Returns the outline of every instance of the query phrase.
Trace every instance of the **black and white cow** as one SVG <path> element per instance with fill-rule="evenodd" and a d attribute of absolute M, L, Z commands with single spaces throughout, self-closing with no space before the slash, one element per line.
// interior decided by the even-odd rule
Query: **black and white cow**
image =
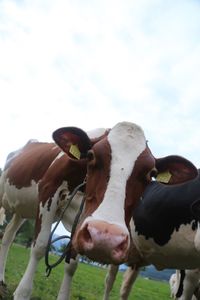
<path fill-rule="evenodd" d="M 159 271 L 166 268 L 193 269 L 178 271 L 171 277 L 171 289 L 173 297 L 180 300 L 186 300 L 197 299 L 197 289 L 200 277 L 200 271 L 196 268 L 200 266 L 199 256 L 200 254 L 199 218 L 200 219 L 199 211 L 200 199 L 200 173 L 196 178 L 185 183 L 170 186 L 166 183 L 164 184 L 157 181 L 152 181 L 148 186 L 133 211 L 133 216 L 131 224 L 131 230 L 133 242 L 141 256 L 141 262 L 136 261 L 134 251 L 129 258 L 129 264 L 133 264 L 134 268 L 130 266 L 125 274 L 121 289 L 121 299 L 126 300 L 133 284 L 139 272 L 139 266 L 144 265 L 153 264 Z M 110 281 L 115 275 L 116 271 L 116 267 L 112 267 L 111 270 Z"/>
<path fill-rule="evenodd" d="M 195 269 L 193 270 L 178 270 L 173 274 L 171 276 L 169 280 L 170 289 L 171 293 L 171 298 L 175 299 L 184 300 L 192 299 L 193 300 L 199 300 L 200 298 L 200 269 Z"/>
<path fill-rule="evenodd" d="M 157 269 L 169 268 L 184 269 L 194 269 L 200 265 L 199 257 L 200 253 L 200 237 L 199 222 L 200 216 L 198 212 L 200 201 L 200 174 L 196 178 L 185 183 L 170 186 L 153 180 L 148 186 L 132 212 L 132 224 L 131 233 L 133 241 L 144 260 L 155 265 Z"/>

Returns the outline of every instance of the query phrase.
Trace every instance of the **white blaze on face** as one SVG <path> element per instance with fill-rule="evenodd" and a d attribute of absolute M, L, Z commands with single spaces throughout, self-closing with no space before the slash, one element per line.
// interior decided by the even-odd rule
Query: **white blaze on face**
<path fill-rule="evenodd" d="M 111 151 L 111 158 L 110 177 L 106 191 L 102 202 L 98 208 L 92 216 L 96 219 L 102 220 L 110 223 L 125 226 L 124 206 L 127 180 L 128 180 L 133 170 L 135 162 L 140 154 L 145 150 L 146 146 L 146 140 L 143 131 L 139 126 L 132 123 L 124 122 L 117 124 L 110 132 L 108 136 L 108 142 L 110 143 Z"/>

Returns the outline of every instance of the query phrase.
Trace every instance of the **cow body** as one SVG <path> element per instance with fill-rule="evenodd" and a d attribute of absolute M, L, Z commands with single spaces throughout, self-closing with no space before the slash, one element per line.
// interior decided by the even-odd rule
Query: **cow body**
<path fill-rule="evenodd" d="M 172 175 L 169 184 L 178 183 L 193 178 L 197 175 L 197 170 L 189 161 L 176 156 L 168 157 L 157 160 L 152 154 L 147 144 L 143 130 L 138 125 L 127 122 L 121 122 L 108 131 L 104 131 L 100 137 L 90 139 L 85 132 L 77 128 L 60 128 L 54 132 L 53 137 L 59 148 L 53 143 L 48 151 L 36 152 L 36 160 L 34 152 L 27 154 L 26 150 L 29 145 L 10 158 L 1 183 L 1 190 L 2 202 L 5 208 L 11 210 L 14 214 L 11 226 L 6 232 L 2 242 L 2 249 L 0 255 L 0 273 L 4 274 L 4 263 L 6 256 L 7 246 L 13 238 L 14 234 L 25 216 L 23 205 L 20 210 L 21 203 L 28 207 L 25 202 L 26 192 L 30 191 L 27 196 L 32 204 L 31 208 L 36 207 L 32 202 L 39 201 L 37 210 L 35 239 L 32 248 L 29 262 L 26 271 L 15 292 L 14 300 L 26 300 L 30 298 L 34 274 L 39 260 L 44 254 L 52 225 L 66 200 L 65 196 L 70 194 L 73 189 L 87 177 L 85 196 L 85 205 L 84 212 L 73 239 L 73 246 L 76 251 L 87 256 L 92 259 L 101 262 L 119 264 L 130 260 L 139 265 L 143 261 L 139 246 L 135 241 L 133 244 L 134 231 L 130 234 L 130 221 L 134 210 L 141 196 L 155 174 L 155 167 L 163 172 L 167 167 Z M 80 203 L 80 197 L 84 194 L 80 192 L 75 198 L 72 205 L 63 218 L 66 229 L 70 230 L 73 218 L 77 209 L 76 203 Z M 67 299 L 67 291 L 66 286 L 69 282 L 66 273 L 57 299 L 62 300 Z M 8 192 L 12 189 L 15 195 L 19 194 L 12 200 L 12 193 Z M 18 197 L 22 194 L 23 201 Z M 33 157 L 35 163 L 30 163 Z"/>
<path fill-rule="evenodd" d="M 131 230 L 133 241 L 142 256 L 150 263 L 154 264 L 159 269 L 167 268 L 188 269 L 195 268 L 200 266 L 199 229 L 199 218 L 193 212 L 192 207 L 199 198 L 200 194 L 200 174 L 198 177 L 188 182 L 173 186 L 169 186 L 155 181 L 155 182 L 150 183 L 141 199 L 137 204 L 133 212 L 133 225 Z"/>
<path fill-rule="evenodd" d="M 138 261 L 138 256 L 135 256 L 135 250 L 129 257 L 128 263 L 136 267 L 129 267 L 123 282 L 121 290 L 121 299 L 127 299 L 132 285 L 132 277 L 134 281 L 138 273 L 138 266 L 153 264 L 159 270 L 170 268 L 192 269 L 200 267 L 199 234 L 199 214 L 194 212 L 198 205 L 200 193 L 200 173 L 196 178 L 185 183 L 170 186 L 153 180 L 148 186 L 133 211 L 133 216 L 131 224 L 131 231 L 133 242 L 141 256 L 141 262 Z M 179 277 L 180 271 L 173 275 L 173 279 L 176 275 L 176 280 L 173 286 L 173 296 L 179 291 L 175 299 L 186 300 L 196 299 L 194 293 L 199 281 L 199 269 L 194 270 L 188 270 L 184 271 L 184 277 L 181 283 Z M 116 271 L 114 267 L 112 272 L 116 277 Z"/>
<path fill-rule="evenodd" d="M 23 277 L 14 294 L 14 300 L 25 300 L 30 298 L 34 274 L 38 263 L 45 251 L 52 223 L 56 220 L 66 200 L 65 196 L 70 194 L 74 188 L 84 180 L 87 174 L 86 198 L 92 205 L 92 210 L 99 206 L 104 195 L 105 188 L 109 185 L 108 201 L 111 195 L 116 195 L 118 206 L 118 211 L 112 222 L 111 226 L 107 227 L 105 206 L 101 205 L 101 210 L 104 214 L 104 218 L 98 221 L 96 228 L 103 226 L 108 235 L 102 235 L 101 245 L 112 241 L 112 247 L 108 250 L 108 254 L 116 262 L 126 259 L 130 245 L 130 237 L 127 225 L 128 217 L 126 222 L 122 210 L 124 205 L 122 201 L 126 192 L 125 185 L 132 173 L 133 166 L 140 155 L 145 163 L 145 173 L 138 188 L 142 190 L 150 179 L 149 173 L 154 166 L 154 158 L 147 147 L 145 137 L 141 128 L 134 123 L 123 122 L 118 124 L 111 129 L 98 132 L 98 136 L 90 134 L 91 138 L 82 130 L 75 128 L 61 128 L 53 133 L 56 144 L 37 143 L 31 142 L 18 151 L 10 154 L 4 171 L 1 178 L 0 193 L 2 206 L 7 210 L 13 213 L 13 217 L 5 232 L 0 253 L 0 280 L 4 283 L 5 264 L 8 250 L 17 230 L 26 218 L 36 218 L 36 231 L 29 262 Z M 73 201 L 62 220 L 65 226 L 69 232 L 77 208 L 76 203 L 80 204 L 81 192 Z M 58 296 L 59 300 L 67 299 L 67 292 L 66 284 L 70 284 L 66 274 L 69 266 L 65 266 L 65 276 Z M 86 205 L 86 214 L 90 213 L 90 205 Z M 131 199 L 131 185 L 129 190 L 127 200 Z M 75 147 L 75 157 L 71 151 L 71 146 Z M 97 234 L 92 230 L 93 238 Z M 99 158 L 97 166 L 95 161 Z M 108 175 L 111 170 L 112 176 Z M 127 204 L 131 208 L 132 204 Z M 126 213 L 130 213 L 130 208 Z"/>
<path fill-rule="evenodd" d="M 174 299 L 185 300 L 198 300 L 200 296 L 200 289 L 199 291 L 200 285 L 200 280 L 199 282 L 200 276 L 200 269 L 195 269 L 193 270 L 176 270 L 176 273 L 172 274 L 169 280 L 170 289 L 171 293 L 171 297 Z"/>
<path fill-rule="evenodd" d="M 9 160 L 1 177 L 1 205 L 9 212 L 13 214 L 13 218 L 7 227 L 3 236 L 0 254 L 0 280 L 4 287 L 5 278 L 4 278 L 6 259 L 9 247 L 13 240 L 18 229 L 26 219 L 35 219 L 37 215 L 39 197 L 42 197 L 43 202 L 41 202 L 40 213 L 37 223 L 37 232 L 39 239 L 37 246 L 32 249 L 32 255 L 36 259 L 31 261 L 23 281 L 19 286 L 15 293 L 15 299 L 29 299 L 31 290 L 34 272 L 38 261 L 44 254 L 51 228 L 52 223 L 56 221 L 62 209 L 66 204 L 68 194 L 70 194 L 75 186 L 84 180 L 86 170 L 84 165 L 76 166 L 79 176 L 74 177 L 73 171 L 67 175 L 59 165 L 69 164 L 69 158 L 61 152 L 61 149 L 53 143 L 35 143 L 29 143 Z M 62 220 L 63 224 L 68 231 L 70 231 L 81 200 L 82 194 L 80 191 L 75 197 Z M 69 292 L 66 285 L 65 292 Z M 40 230 L 43 224 L 43 231 Z M 50 205 L 53 201 L 54 206 Z M 67 278 L 67 269 L 65 275 Z"/>
<path fill-rule="evenodd" d="M 56 221 L 59 217 L 68 200 L 68 195 L 70 195 L 76 186 L 83 182 L 85 178 L 87 170 L 86 159 L 77 160 L 63 152 L 61 148 L 54 143 L 41 143 L 34 141 L 30 141 L 21 149 L 9 155 L 3 172 L 0 179 L 0 195 L 1 213 L 5 211 L 14 215 L 6 228 L 2 241 L 0 253 L 0 272 L 1 292 L 4 297 L 5 291 L 5 268 L 8 251 L 17 231 L 26 219 L 37 219 L 36 224 L 35 241 L 31 251 L 30 261 L 23 277 L 15 292 L 14 299 L 18 299 L 22 300 L 30 298 L 34 274 L 40 258 L 44 256 L 45 251 L 49 237 L 52 223 Z M 62 218 L 62 222 L 66 230 L 70 231 L 81 202 L 83 195 L 83 191 L 78 191 Z M 58 297 L 58 300 L 69 299 L 69 290 L 71 279 L 76 268 L 77 262 L 72 259 L 70 265 L 66 264 L 64 277 Z M 104 134 L 106 130 L 101 130 L 90 132 L 94 140 L 98 139 L 98 135 Z M 69 130 L 72 137 L 72 132 Z"/>

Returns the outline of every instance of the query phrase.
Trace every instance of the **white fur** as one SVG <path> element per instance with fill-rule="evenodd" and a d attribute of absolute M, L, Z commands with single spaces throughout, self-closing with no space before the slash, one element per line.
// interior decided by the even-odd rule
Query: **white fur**
<path fill-rule="evenodd" d="M 5 210 L 2 206 L 0 209 L 0 225 L 3 225 L 5 221 L 6 217 L 5 212 Z"/>
<path fill-rule="evenodd" d="M 11 212 L 17 213 L 18 214 L 23 218 L 31 218 L 36 217 L 37 205 L 38 191 L 38 187 L 36 182 L 32 180 L 31 182 L 31 186 L 29 187 L 24 187 L 19 189 L 15 187 L 16 186 L 10 184 L 8 179 L 7 178 L 4 184 L 4 191 L 2 199 L 2 204 L 5 209 Z"/>
<path fill-rule="evenodd" d="M 200 225 L 198 222 L 198 226 L 195 238 L 194 242 L 195 244 L 195 246 L 198 252 L 199 251 L 200 253 Z"/>
<path fill-rule="evenodd" d="M 169 281 L 170 289 L 171 293 L 171 297 L 174 299 L 183 300 L 187 300 L 196 299 L 195 295 L 193 295 L 196 288 L 199 288 L 200 273 L 200 269 L 196 269 L 192 270 L 187 270 L 185 271 L 185 275 L 182 285 L 183 283 L 183 292 L 181 296 L 180 297 L 176 297 L 176 295 L 178 291 L 180 283 L 181 276 L 179 270 L 176 270 L 176 273 L 172 274 Z"/>
<path fill-rule="evenodd" d="M 111 151 L 111 162 L 110 177 L 106 191 L 102 202 L 98 208 L 93 214 L 93 218 L 106 221 L 113 224 L 117 224 L 123 227 L 127 232 L 127 228 L 125 224 L 124 207 L 126 188 L 127 181 L 134 167 L 135 162 L 139 155 L 145 150 L 146 144 L 146 140 L 143 132 L 141 128 L 134 124 L 126 122 L 122 122 L 113 127 L 108 136 L 108 142 L 110 143 Z M 112 210 L 112 214 L 110 213 Z"/>
<path fill-rule="evenodd" d="M 19 189 L 10 183 L 6 178 L 6 172 L 5 170 L 0 178 L 0 204 L 2 213 L 6 209 L 14 214 L 12 219 L 7 226 L 2 240 L 0 254 L 0 281 L 5 282 L 5 268 L 8 251 L 17 231 L 27 218 L 35 218 L 38 204 L 38 184 L 32 180 L 30 187 L 22 188 Z M 60 202 L 59 195 L 60 190 L 65 193 L 66 197 L 69 194 L 67 182 L 63 182 L 61 186 L 57 190 L 52 200 L 50 210 L 47 208 L 48 204 L 47 202 L 43 208 L 40 204 L 42 221 L 41 228 L 35 247 L 32 248 L 30 259 L 26 270 L 15 292 L 14 300 L 26 300 L 30 299 L 34 276 L 39 260 L 44 254 L 51 228 L 52 223 L 56 220 L 58 212 L 66 205 L 67 197 Z M 66 266 L 63 280 L 58 297 L 59 300 L 64 300 L 69 299 L 70 285 L 72 278 L 78 264 L 72 260 L 70 265 Z M 73 199 L 69 207 L 66 211 L 63 217 L 63 224 L 67 230 L 71 230 L 72 225 L 77 211 L 78 210 L 83 193 L 79 192 Z M 63 155 L 63 152 L 61 152 L 56 158 L 53 163 Z"/>
<path fill-rule="evenodd" d="M 105 284 L 105 288 L 104 293 L 103 300 L 109 300 L 109 296 L 111 291 L 117 275 L 119 267 L 118 265 L 109 265 L 107 275 L 106 273 Z"/>
<path fill-rule="evenodd" d="M 193 269 L 200 265 L 200 252 L 196 250 L 194 243 L 195 236 L 196 232 L 191 230 L 191 225 L 181 225 L 178 231 L 174 230 L 169 241 L 164 246 L 160 246 L 151 238 L 146 239 L 143 235 L 138 235 L 132 222 L 131 223 L 131 233 L 133 241 L 140 253 L 145 259 L 149 264 L 154 264 L 157 269 L 161 270 L 165 268 L 186 269 Z M 133 262 L 134 260 L 134 254 L 133 256 Z"/>
<path fill-rule="evenodd" d="M 39 261 L 44 255 L 52 224 L 56 221 L 56 211 L 61 209 L 60 205 L 65 206 L 67 200 L 60 202 L 59 199 L 59 193 L 63 190 L 67 190 L 67 182 L 63 182 L 61 186 L 57 190 L 52 199 L 51 208 L 52 209 L 48 210 L 48 200 L 45 205 L 40 204 L 40 215 L 42 218 L 41 230 L 40 231 L 36 241 L 36 245 L 32 249 L 30 259 L 28 265 L 24 274 L 14 294 L 14 300 L 26 300 L 30 298 L 32 288 L 33 280 L 37 265 Z M 70 231 L 77 211 L 80 204 L 80 197 L 84 196 L 80 191 L 73 200 L 71 204 L 65 213 L 64 218 L 64 222 L 62 222 L 66 229 Z M 75 271 L 76 267 L 72 260 L 72 265 L 65 268 L 65 273 L 64 277 L 63 282 L 70 282 Z M 57 299 L 62 300 L 68 299 L 69 295 L 69 285 L 65 286 L 64 283 L 62 285 Z"/>
<path fill-rule="evenodd" d="M 169 280 L 170 292 L 170 296 L 171 298 L 176 299 L 176 294 L 178 290 L 178 287 L 180 278 L 179 278 L 177 273 L 173 273 L 175 274 L 172 274 Z"/>

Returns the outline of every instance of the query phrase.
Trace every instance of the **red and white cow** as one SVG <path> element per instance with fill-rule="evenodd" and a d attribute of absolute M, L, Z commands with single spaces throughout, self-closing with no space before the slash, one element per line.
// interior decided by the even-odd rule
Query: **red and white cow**
<path fill-rule="evenodd" d="M 124 271 L 123 279 L 120 290 L 120 294 L 119 299 L 122 300 L 127 300 L 131 291 L 133 285 L 139 273 L 140 269 L 135 265 L 136 266 L 129 266 L 125 272 Z M 105 288 L 104 293 L 103 300 L 109 300 L 110 293 L 112 289 L 118 272 L 119 266 L 117 265 L 109 265 L 108 271 L 105 280 Z"/>
<path fill-rule="evenodd" d="M 85 132 L 77 128 L 61 128 L 54 132 L 53 137 L 59 148 L 55 144 L 37 143 L 30 143 L 10 158 L 1 178 L 1 201 L 4 208 L 14 213 L 13 218 L 3 238 L 0 256 L 0 280 L 4 281 L 4 272 L 8 246 L 12 241 L 16 231 L 25 218 L 35 217 L 38 205 L 35 240 L 32 248 L 29 262 L 24 275 L 14 294 L 14 300 L 26 300 L 30 298 L 35 270 L 40 259 L 44 254 L 52 224 L 56 219 L 67 199 L 63 195 L 71 193 L 74 188 L 84 180 L 87 174 L 86 195 L 86 202 L 83 216 L 75 236 L 74 243 L 75 248 L 78 252 L 83 253 L 98 261 L 117 264 L 128 261 L 134 257 L 134 262 L 141 262 L 141 256 L 132 240 L 129 225 L 133 210 L 137 204 L 146 187 L 150 184 L 151 178 L 155 173 L 155 167 L 172 171 L 172 181 L 181 180 L 190 178 L 196 176 L 196 170 L 190 162 L 179 157 L 169 157 L 156 160 L 149 149 L 143 131 L 138 125 L 127 122 L 122 122 L 113 127 L 110 131 L 106 131 L 99 139 L 90 139 Z M 63 217 L 62 221 L 67 230 L 70 230 L 82 193 L 80 192 L 75 198 Z M 57 299 L 62 300 L 66 299 L 68 279 L 66 273 Z M 184 165 L 184 169 L 180 172 L 177 167 Z"/>
<path fill-rule="evenodd" d="M 198 172 L 194 165 L 188 161 L 176 156 L 170 156 L 156 161 L 152 155 L 148 147 L 143 133 L 141 128 L 125 124 L 127 126 L 116 126 L 115 130 L 111 131 L 106 139 L 95 145 L 89 153 L 86 194 L 86 200 L 84 216 L 77 229 L 73 242 L 75 249 L 81 254 L 87 255 L 91 259 L 104 263 L 108 263 L 118 264 L 132 260 L 135 264 L 141 262 L 146 250 L 151 250 L 149 243 L 148 236 L 143 238 L 143 232 L 141 229 L 141 238 L 144 242 L 145 247 L 140 249 L 138 244 L 140 240 L 134 226 L 131 230 L 131 236 L 129 225 L 132 217 L 135 223 L 135 213 L 136 209 L 145 197 L 140 198 L 143 195 L 145 188 L 151 189 L 152 185 L 157 183 L 151 180 L 151 176 L 155 166 L 163 171 L 168 170 L 171 175 L 169 184 L 174 185 L 168 187 L 172 189 L 180 183 L 197 177 Z M 153 203 L 152 208 L 150 204 L 152 216 L 157 203 Z M 137 218 L 139 225 L 139 231 L 142 227 L 142 220 Z M 162 228 L 157 227 L 153 230 L 159 229 L 159 234 L 162 235 Z M 155 257 L 158 257 L 156 250 L 153 253 L 149 252 L 148 255 L 155 253 Z M 168 238 L 169 233 L 167 231 L 167 237 L 163 236 L 163 240 Z M 172 219 L 168 218 L 169 228 Z M 200 252 L 195 255 L 199 258 Z M 194 241 L 192 241 L 193 249 L 194 251 Z M 159 212 L 156 210 L 156 217 Z M 104 151 L 101 150 L 103 145 Z M 152 198 L 155 196 L 151 193 Z M 158 183 L 163 186 L 165 184 Z M 161 246 L 158 250 L 162 250 Z M 145 227 L 146 230 L 150 229 Z"/>
<path fill-rule="evenodd" d="M 51 228 L 52 223 L 56 221 L 67 201 L 67 195 L 71 194 L 75 187 L 84 181 L 87 171 L 87 161 L 84 156 L 89 148 L 107 133 L 107 129 L 99 129 L 89 133 L 90 138 L 81 129 L 70 127 L 69 128 L 61 129 L 54 134 L 54 138 L 62 144 L 62 132 L 68 140 L 65 146 L 69 150 L 67 155 L 54 143 L 40 143 L 34 140 L 29 141 L 24 147 L 19 150 L 9 154 L 4 170 L 0 178 L 0 201 L 1 207 L 0 212 L 1 222 L 4 217 L 4 211 L 10 212 L 14 215 L 5 230 L 1 245 L 0 256 L 0 273 L 1 291 L 0 293 L 3 297 L 6 293 L 5 276 L 5 268 L 8 251 L 17 231 L 26 219 L 37 218 L 35 243 L 32 249 L 30 260 L 26 271 L 21 282 L 15 292 L 14 299 L 22 300 L 30 298 L 33 281 L 33 277 L 38 263 L 40 259 L 44 255 Z M 79 191 L 73 199 L 70 205 L 63 216 L 62 222 L 66 229 L 70 231 L 76 214 L 79 208 L 84 191 Z M 69 293 L 70 283 L 77 264 L 76 260 L 71 259 L 70 265 L 66 264 L 64 277 L 58 297 L 59 300 L 69 299 Z M 77 131 L 80 142 L 83 138 L 84 141 L 79 148 L 83 159 L 74 159 L 74 156 L 80 155 L 78 151 L 73 145 L 78 145 L 77 137 Z M 38 202 L 40 204 L 38 211 Z M 70 151 L 70 144 L 72 146 Z"/>
<path fill-rule="evenodd" d="M 123 131 L 124 143 L 120 139 L 122 127 L 110 133 L 106 141 L 104 153 L 94 146 L 89 157 L 86 193 L 86 205 L 84 215 L 77 229 L 73 242 L 75 249 L 80 253 L 100 262 L 117 264 L 127 262 L 138 267 L 143 265 L 154 264 L 158 270 L 166 268 L 193 269 L 200 266 L 200 242 L 199 217 L 198 212 L 200 193 L 200 178 L 197 170 L 193 164 L 177 156 L 154 160 L 139 129 L 133 133 L 135 137 L 131 139 L 132 134 L 126 135 Z M 151 181 L 148 173 L 155 165 L 159 171 L 166 171 L 164 183 Z M 129 222 L 132 217 L 133 224 L 130 229 L 131 235 L 129 235 Z M 104 180 L 99 180 L 102 172 L 104 172 Z M 95 184 L 95 190 L 90 188 Z M 135 150 L 130 151 L 130 147 Z M 167 183 L 165 180 L 169 176 Z M 196 209 L 197 214 L 193 213 Z"/>

